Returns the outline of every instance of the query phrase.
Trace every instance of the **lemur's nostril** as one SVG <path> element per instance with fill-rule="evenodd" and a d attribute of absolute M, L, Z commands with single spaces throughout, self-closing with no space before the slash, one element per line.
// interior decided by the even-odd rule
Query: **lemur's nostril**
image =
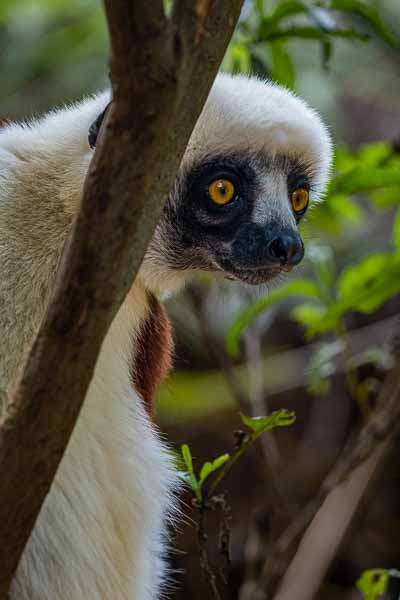
<path fill-rule="evenodd" d="M 271 241 L 268 247 L 269 253 L 272 259 L 279 261 L 281 265 L 287 264 L 288 255 L 285 247 L 282 242 L 281 238 L 276 238 Z"/>
<path fill-rule="evenodd" d="M 268 245 L 267 250 L 270 260 L 275 263 L 279 263 L 281 266 L 288 265 L 297 265 L 302 260 L 304 253 L 304 247 L 300 236 L 289 233 L 284 233 L 272 240 Z"/>

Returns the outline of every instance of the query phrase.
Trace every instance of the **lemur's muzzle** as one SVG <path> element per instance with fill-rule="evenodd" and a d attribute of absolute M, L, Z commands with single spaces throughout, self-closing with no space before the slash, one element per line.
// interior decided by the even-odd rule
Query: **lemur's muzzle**
<path fill-rule="evenodd" d="M 304 255 L 304 244 L 298 232 L 295 228 L 272 225 L 264 227 L 255 223 L 251 223 L 244 226 L 240 229 L 232 245 L 231 252 L 231 259 L 237 268 L 254 269 L 254 270 L 268 268 L 291 267 L 299 264 Z"/>

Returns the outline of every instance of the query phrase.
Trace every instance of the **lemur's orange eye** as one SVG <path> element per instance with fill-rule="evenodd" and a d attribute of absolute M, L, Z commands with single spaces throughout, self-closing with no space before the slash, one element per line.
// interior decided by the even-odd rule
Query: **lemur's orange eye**
<path fill-rule="evenodd" d="M 231 201 L 234 196 L 235 192 L 235 188 L 231 181 L 224 179 L 217 179 L 210 184 L 208 188 L 209 195 L 214 202 L 219 205 L 224 205 Z"/>
<path fill-rule="evenodd" d="M 304 211 L 307 207 L 309 199 L 309 193 L 305 188 L 300 188 L 296 190 L 291 194 L 291 202 L 294 212 L 297 213 Z"/>

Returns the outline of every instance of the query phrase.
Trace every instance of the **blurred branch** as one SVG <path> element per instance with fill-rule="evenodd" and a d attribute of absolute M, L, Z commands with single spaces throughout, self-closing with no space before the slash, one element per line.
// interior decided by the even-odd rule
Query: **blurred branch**
<path fill-rule="evenodd" d="M 227 353 L 225 348 L 213 331 L 212 325 L 206 313 L 205 306 L 207 288 L 193 281 L 187 288 L 186 292 L 190 298 L 201 327 L 202 332 L 207 349 L 224 375 L 233 397 L 243 413 L 254 416 L 263 415 L 269 413 L 265 390 L 261 346 L 261 330 L 256 323 L 248 328 L 244 337 L 245 347 L 245 358 L 248 371 L 248 385 L 246 391 L 238 375 L 235 364 Z M 268 520 L 273 529 L 282 530 L 282 523 L 287 524 L 293 514 L 280 485 L 281 474 L 280 470 L 281 462 L 279 451 L 273 429 L 268 434 L 261 437 L 259 442 L 262 447 L 262 454 L 256 452 L 255 459 L 261 463 L 261 470 L 265 475 L 266 486 L 263 507 L 262 511 L 255 520 L 247 538 L 245 551 L 246 561 L 245 569 L 246 573 L 245 580 L 240 593 L 241 600 L 249 599 L 255 583 L 254 572 L 255 553 L 263 551 L 265 538 L 263 524 Z M 208 574 L 213 589 L 215 583 L 210 574 L 211 570 L 208 562 L 207 555 L 204 555 L 204 516 L 201 512 L 199 531 L 200 544 L 203 568 Z M 261 553 L 257 558 L 265 554 Z"/>
<path fill-rule="evenodd" d="M 310 600 L 315 597 L 353 519 L 363 498 L 383 464 L 391 445 L 391 438 L 377 444 L 368 459 L 352 471 L 347 480 L 339 484 L 329 493 L 304 534 L 296 553 L 289 567 L 275 596 L 275 600 L 292 600 L 295 596 L 297 600 Z"/>
<path fill-rule="evenodd" d="M 260 581 L 257 598 L 267 598 L 266 593 L 278 561 L 278 557 L 288 552 L 308 524 L 312 522 L 302 539 L 296 554 L 283 579 L 275 600 L 289 600 L 296 589 L 296 598 L 307 600 L 313 598 L 353 518 L 360 503 L 373 479 L 382 467 L 385 459 L 393 444 L 399 424 L 400 410 L 400 361 L 394 370 L 387 376 L 378 399 L 377 408 L 352 444 L 346 448 L 316 495 L 292 522 L 276 543 L 273 552 L 266 560 Z M 322 531 L 325 531 L 323 544 L 321 539 Z M 329 529 L 330 545 L 326 533 Z M 333 521 L 334 531 L 330 530 Z"/>
<path fill-rule="evenodd" d="M 223 0 L 208 5 L 202 15 L 202 33 L 196 36 L 197 7 L 201 0 L 190 4 L 178 2 L 170 20 L 164 16 L 161 0 L 126 2 L 122 0 L 106 0 L 105 5 L 111 40 L 111 78 L 113 89 L 113 101 L 85 183 L 80 213 L 65 247 L 51 302 L 25 364 L 5 401 L 6 409 L 0 423 L 0 598 L 5 598 L 22 553 L 65 450 L 90 382 L 102 341 L 115 314 L 133 282 L 173 181 L 190 135 L 202 108 L 239 16 L 242 0 Z"/>
<path fill-rule="evenodd" d="M 261 358 L 261 342 L 260 338 L 261 332 L 254 326 L 247 331 L 245 339 L 245 356 L 249 371 L 248 386 L 246 391 L 238 375 L 235 364 L 227 353 L 224 346 L 213 332 L 211 325 L 204 308 L 205 298 L 205 287 L 192 282 L 187 288 L 187 292 L 192 301 L 195 312 L 199 321 L 206 345 L 209 352 L 221 369 L 234 399 L 243 413 L 254 417 L 269 413 L 265 400 L 263 369 Z M 288 509 L 285 498 L 280 488 L 278 471 L 280 464 L 279 452 L 273 430 L 268 436 L 264 436 L 260 441 L 263 451 L 263 455 L 256 454 L 256 460 L 261 460 L 261 466 L 266 476 L 267 489 L 266 493 L 270 500 L 271 506 L 275 506 L 282 510 Z"/>
<path fill-rule="evenodd" d="M 246 361 L 248 366 L 249 376 L 249 385 L 253 416 L 260 415 L 269 412 L 266 390 L 265 389 L 262 359 L 261 336 L 261 332 L 258 327 L 253 326 L 248 329 L 244 337 Z M 277 493 L 279 489 L 279 478 L 277 474 L 281 463 L 281 459 L 275 436 L 273 430 L 269 435 L 261 438 L 261 442 L 268 469 L 268 474 L 272 479 Z M 286 504 L 283 494 L 279 491 L 280 500 Z"/>
<path fill-rule="evenodd" d="M 190 299 L 201 328 L 201 330 L 207 350 L 221 369 L 224 375 L 233 397 L 244 414 L 252 414 L 252 402 L 239 377 L 234 364 L 226 352 L 223 344 L 217 339 L 212 330 L 211 324 L 205 312 L 205 287 L 198 283 L 192 282 L 186 287 L 186 292 Z"/>

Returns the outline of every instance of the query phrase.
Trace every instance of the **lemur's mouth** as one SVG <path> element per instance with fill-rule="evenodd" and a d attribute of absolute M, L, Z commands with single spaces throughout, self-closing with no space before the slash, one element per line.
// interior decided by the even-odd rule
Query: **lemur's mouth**
<path fill-rule="evenodd" d="M 287 265 L 281 266 L 274 265 L 263 267 L 251 267 L 247 268 L 241 267 L 237 267 L 230 262 L 227 265 L 225 260 L 223 265 L 218 265 L 224 272 L 226 278 L 233 280 L 239 280 L 248 284 L 255 285 L 266 283 L 272 280 L 282 273 L 291 271 L 292 267 Z"/>
<path fill-rule="evenodd" d="M 265 283 L 272 280 L 280 274 L 281 270 L 265 268 L 266 269 L 252 270 L 234 270 L 227 276 L 235 280 L 239 280 L 248 284 L 255 285 Z"/>

